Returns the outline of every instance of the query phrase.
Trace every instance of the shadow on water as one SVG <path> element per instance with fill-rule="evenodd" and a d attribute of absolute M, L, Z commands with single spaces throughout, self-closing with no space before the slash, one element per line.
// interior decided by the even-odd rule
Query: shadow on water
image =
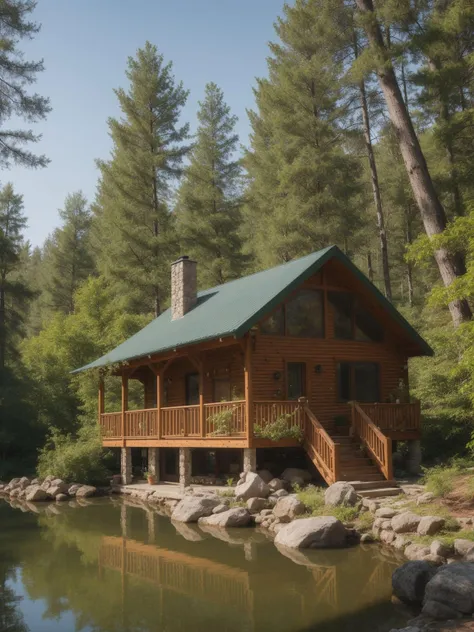
<path fill-rule="evenodd" d="M 123 501 L 101 501 L 37 508 L 40 514 L 22 513 L 0 502 L 0 522 L 3 528 L 0 543 L 0 569 L 4 571 L 3 594 L 9 605 L 0 605 L 0 623 L 3 610 L 13 617 L 11 626 L 0 629 L 21 632 L 35 631 L 33 602 L 42 604 L 42 619 L 48 620 L 47 632 L 68 632 L 72 629 L 100 632 L 203 631 L 302 632 L 385 632 L 405 622 L 409 616 L 391 604 L 391 573 L 400 561 L 385 555 L 377 546 L 331 551 L 279 551 L 263 532 L 252 529 L 226 531 L 172 522 L 151 507 L 139 506 Z M 15 590 L 20 584 L 23 601 L 15 601 Z"/>

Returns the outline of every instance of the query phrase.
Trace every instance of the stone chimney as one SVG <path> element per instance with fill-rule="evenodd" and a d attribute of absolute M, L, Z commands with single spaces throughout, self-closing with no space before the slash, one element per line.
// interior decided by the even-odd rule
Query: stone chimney
<path fill-rule="evenodd" d="M 171 265 L 171 308 L 172 320 L 182 318 L 188 311 L 194 307 L 197 301 L 197 262 L 190 260 L 188 256 L 182 256 Z"/>

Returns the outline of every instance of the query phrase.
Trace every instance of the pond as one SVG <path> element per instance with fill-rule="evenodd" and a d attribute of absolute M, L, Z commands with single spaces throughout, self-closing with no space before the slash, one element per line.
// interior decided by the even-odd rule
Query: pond
<path fill-rule="evenodd" d="M 387 632 L 394 627 L 403 627 L 408 614 L 391 603 L 391 575 L 399 562 L 375 545 L 330 551 L 293 552 L 290 557 L 281 553 L 265 535 L 253 529 L 204 531 L 193 525 L 173 525 L 167 517 L 158 514 L 155 508 L 129 505 L 125 500 L 99 499 L 79 505 L 77 500 L 57 506 L 10 505 L 0 499 L 0 630 L 11 632 L 70 632 L 74 630 L 101 632 L 208 632 L 215 629 L 221 632 L 253 631 L 264 632 Z"/>

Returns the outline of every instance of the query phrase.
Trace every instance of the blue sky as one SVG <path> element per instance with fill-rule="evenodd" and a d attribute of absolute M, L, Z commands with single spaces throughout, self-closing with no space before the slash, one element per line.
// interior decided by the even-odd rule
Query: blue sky
<path fill-rule="evenodd" d="M 18 192 L 23 194 L 28 222 L 26 237 L 36 246 L 59 224 L 58 212 L 66 195 L 81 189 L 89 199 L 93 199 L 97 182 L 96 158 L 107 158 L 111 147 L 106 121 L 109 116 L 118 116 L 119 112 L 113 88 L 126 85 L 124 74 L 127 58 L 148 40 L 156 45 L 167 61 L 173 61 L 175 79 L 180 80 L 191 93 L 182 116 L 195 130 L 197 103 L 202 97 L 205 84 L 212 80 L 223 89 L 227 102 L 239 119 L 237 130 L 242 143 L 246 143 L 250 131 L 245 109 L 252 107 L 255 78 L 266 75 L 267 42 L 275 39 L 273 23 L 282 12 L 284 0 L 39 0 L 34 17 L 42 26 L 41 32 L 33 41 L 20 43 L 20 47 L 30 59 L 44 58 L 45 69 L 34 88 L 37 92 L 50 98 L 53 109 L 46 122 L 35 126 L 35 131 L 42 133 L 43 138 L 36 148 L 52 160 L 46 169 L 34 171 L 16 167 L 2 173 L 1 182 L 11 181 Z"/>

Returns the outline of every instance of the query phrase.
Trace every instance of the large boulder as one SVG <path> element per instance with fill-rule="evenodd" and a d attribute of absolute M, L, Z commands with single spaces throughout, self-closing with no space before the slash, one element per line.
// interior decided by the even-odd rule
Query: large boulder
<path fill-rule="evenodd" d="M 437 572 L 437 568 L 426 561 L 410 561 L 396 569 L 392 576 L 392 587 L 394 595 L 403 602 L 409 604 L 421 604 L 423 600 L 426 586 L 430 580 L 434 577 Z"/>
<path fill-rule="evenodd" d="M 288 496 L 279 498 L 273 509 L 273 514 L 283 523 L 289 522 L 305 512 L 305 507 L 303 503 L 293 496 Z"/>
<path fill-rule="evenodd" d="M 311 474 L 307 470 L 296 468 L 286 468 L 282 474 L 280 478 L 286 481 L 291 484 L 300 483 L 301 480 L 304 483 L 311 481 Z"/>
<path fill-rule="evenodd" d="M 275 540 L 275 544 L 292 548 L 340 548 L 345 546 L 347 536 L 346 531 L 342 523 L 331 515 L 327 517 L 316 517 L 296 520 L 285 526 L 277 533 Z"/>
<path fill-rule="evenodd" d="M 284 483 L 281 479 L 277 478 L 273 478 L 270 482 L 267 483 L 271 491 L 272 492 L 276 492 L 281 490 L 284 489 Z"/>
<path fill-rule="evenodd" d="M 468 555 L 472 553 L 474 549 L 474 541 L 469 540 L 465 539 L 456 539 L 454 542 L 454 550 L 456 555 L 463 557 Z"/>
<path fill-rule="evenodd" d="M 202 517 L 212 515 L 213 509 L 222 503 L 220 497 L 203 496 L 205 497 L 185 496 L 175 507 L 171 515 L 171 519 L 175 521 L 187 523 L 197 522 Z"/>
<path fill-rule="evenodd" d="M 235 488 L 235 496 L 237 500 L 242 500 L 246 501 L 251 498 L 266 498 L 270 495 L 270 490 L 268 486 L 258 474 L 251 472 L 247 472 L 244 477 Z"/>
<path fill-rule="evenodd" d="M 83 486 L 80 484 L 74 483 L 76 484 L 71 484 L 68 489 L 68 492 L 69 496 L 73 497 L 75 496 L 77 491 Z"/>
<path fill-rule="evenodd" d="M 93 496 L 96 494 L 97 490 L 94 486 L 86 485 L 82 485 L 76 492 L 75 494 L 76 498 L 85 498 Z M 50 493 L 50 490 L 48 490 L 48 493 Z"/>
<path fill-rule="evenodd" d="M 426 556 L 431 554 L 430 548 L 420 544 L 412 543 L 408 544 L 404 550 L 404 554 L 407 559 L 414 561 L 423 560 Z"/>
<path fill-rule="evenodd" d="M 417 533 L 422 536 L 429 535 L 429 536 L 434 535 L 440 531 L 444 527 L 445 523 L 445 519 L 440 517 L 434 516 L 424 516 L 420 521 L 417 528 Z"/>
<path fill-rule="evenodd" d="M 267 507 L 267 501 L 263 498 L 251 498 L 247 500 L 247 508 L 250 513 L 254 514 L 259 512 Z"/>
<path fill-rule="evenodd" d="M 327 488 L 325 492 L 325 505 L 338 506 L 344 505 L 351 506 L 356 504 L 358 499 L 357 494 L 353 486 L 346 482 L 341 481 L 335 483 Z"/>
<path fill-rule="evenodd" d="M 60 479 L 55 479 L 54 481 L 50 482 L 49 486 L 46 491 L 49 497 L 54 499 L 59 494 L 64 494 L 68 492 L 69 485 Z"/>
<path fill-rule="evenodd" d="M 449 557 L 453 554 L 454 550 L 453 546 L 444 543 L 438 540 L 434 540 L 430 546 L 430 552 L 432 555 L 439 556 L 445 558 Z"/>
<path fill-rule="evenodd" d="M 26 495 L 25 500 L 29 502 L 35 502 L 44 501 L 48 499 L 48 495 L 45 490 L 42 489 L 38 484 L 37 486 L 30 486 L 26 491 Z"/>
<path fill-rule="evenodd" d="M 395 533 L 403 533 L 412 532 L 416 531 L 421 520 L 421 517 L 411 512 L 404 512 L 397 515 L 392 518 L 391 523 L 392 528 Z"/>
<path fill-rule="evenodd" d="M 426 587 L 425 596 L 425 605 L 428 610 L 433 608 L 432 602 L 436 602 L 447 608 L 463 615 L 472 615 L 474 612 L 474 563 L 463 562 L 459 563 L 453 563 L 443 567 L 429 582 Z M 426 612 L 424 607 L 423 612 Z"/>
<path fill-rule="evenodd" d="M 21 478 L 12 478 L 8 485 L 11 491 L 12 490 L 16 488 L 21 486 L 20 485 Z"/>
<path fill-rule="evenodd" d="M 390 507 L 381 507 L 375 510 L 375 514 L 376 518 L 389 519 L 393 518 L 398 512 L 394 509 Z"/>
<path fill-rule="evenodd" d="M 198 522 L 199 524 L 224 528 L 241 527 L 248 526 L 252 519 L 251 515 L 247 509 L 243 507 L 235 507 L 221 513 L 200 518 Z"/>
<path fill-rule="evenodd" d="M 22 477 L 19 482 L 19 485 L 23 491 L 25 489 L 30 485 L 30 479 L 29 479 L 26 477 Z"/>
<path fill-rule="evenodd" d="M 274 478 L 272 473 L 269 470 L 265 469 L 261 469 L 263 470 L 258 470 L 257 473 L 264 482 L 268 484 Z"/>

